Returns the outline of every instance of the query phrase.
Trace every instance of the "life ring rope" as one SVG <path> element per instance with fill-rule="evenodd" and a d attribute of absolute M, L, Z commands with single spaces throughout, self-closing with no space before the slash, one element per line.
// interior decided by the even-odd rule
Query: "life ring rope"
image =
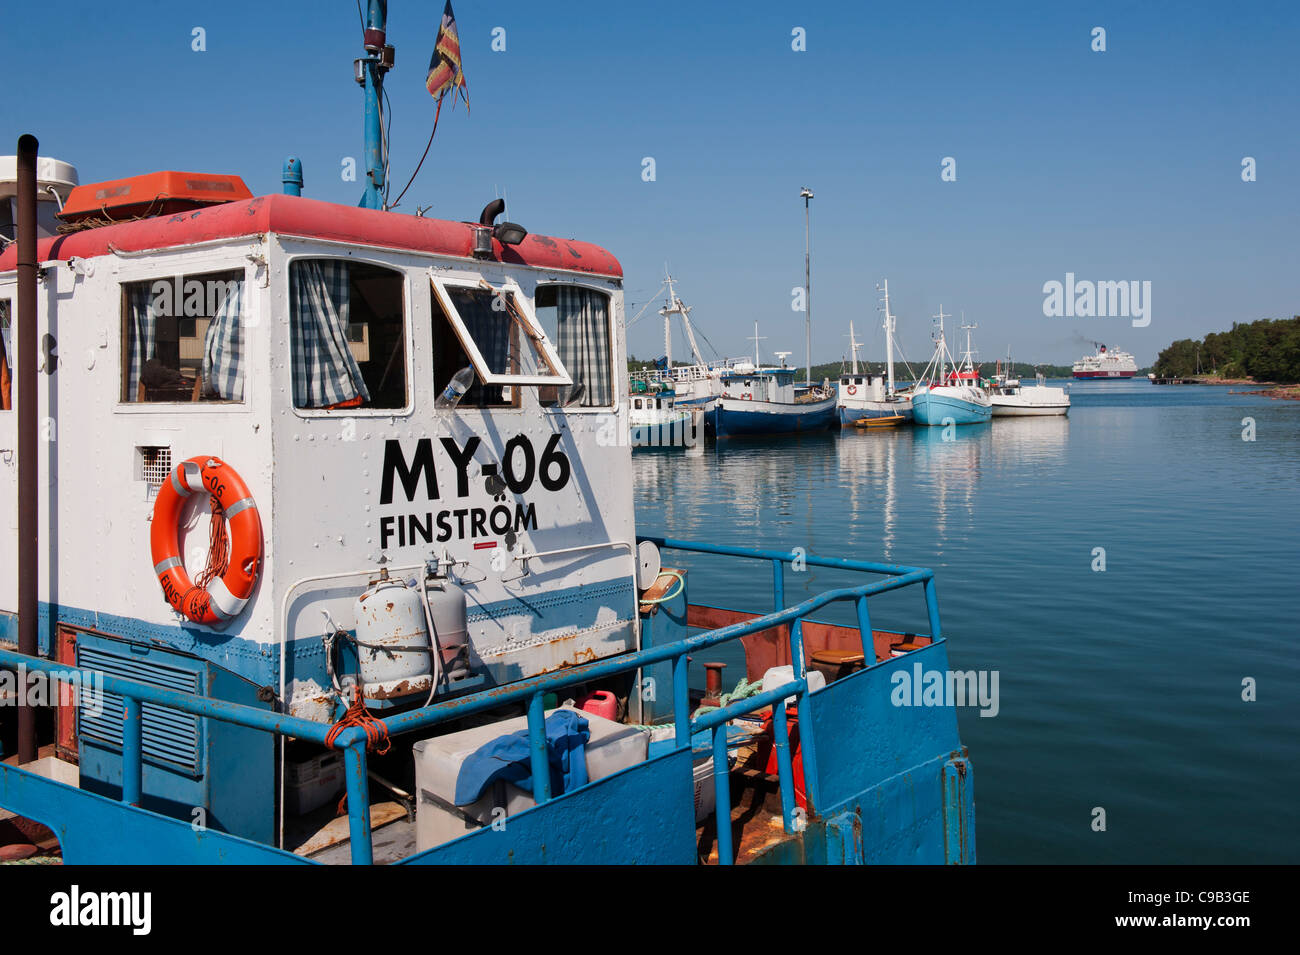
<path fill-rule="evenodd" d="M 151 539 L 152 564 L 168 604 L 192 622 L 219 627 L 242 612 L 255 588 L 261 564 L 263 539 L 260 517 L 255 501 L 235 469 L 214 456 L 200 455 L 180 463 L 159 489 L 154 505 Z M 210 496 L 212 528 L 207 568 L 192 582 L 180 556 L 179 527 L 187 499 L 202 492 Z M 226 523 L 231 528 L 227 538 Z"/>

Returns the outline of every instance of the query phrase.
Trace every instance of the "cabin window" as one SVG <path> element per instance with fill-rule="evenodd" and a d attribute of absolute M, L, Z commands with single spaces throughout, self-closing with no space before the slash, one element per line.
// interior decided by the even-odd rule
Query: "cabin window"
<path fill-rule="evenodd" d="M 475 383 L 460 400 L 461 407 L 518 406 L 518 385 L 565 387 L 573 384 L 555 350 L 517 286 L 494 287 L 482 280 L 433 278 L 434 320 L 435 386 L 440 392 L 460 369 L 471 365 L 476 375 Z"/>
<path fill-rule="evenodd" d="M 611 369 L 611 341 L 609 296 L 599 291 L 578 286 L 558 285 L 545 285 L 537 288 L 534 299 L 538 320 L 547 334 L 555 343 L 561 362 L 573 380 L 573 388 L 583 385 L 583 393 L 578 405 L 582 407 L 607 407 L 613 403 L 613 389 Z M 542 394 L 543 404 L 565 403 L 566 396 Z"/>
<path fill-rule="evenodd" d="M 8 299 L 0 299 L 0 411 L 12 410 L 11 379 L 11 368 L 8 357 L 11 352 L 13 339 L 11 313 L 11 305 Z"/>
<path fill-rule="evenodd" d="M 289 268 L 293 394 L 294 407 L 304 409 L 398 409 L 407 406 L 404 283 L 403 273 L 370 264 L 328 259 L 296 259 Z"/>
<path fill-rule="evenodd" d="M 243 401 L 244 357 L 244 322 L 246 294 L 243 270 L 234 270 L 127 283 L 122 286 L 122 401 L 130 403 L 160 402 Z"/>

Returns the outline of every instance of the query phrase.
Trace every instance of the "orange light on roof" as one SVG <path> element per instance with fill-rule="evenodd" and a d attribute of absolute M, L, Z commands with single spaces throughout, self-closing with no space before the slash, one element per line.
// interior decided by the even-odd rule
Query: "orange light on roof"
<path fill-rule="evenodd" d="M 253 198 L 251 193 L 240 177 L 232 175 L 164 171 L 124 179 L 81 185 L 73 188 L 59 216 L 68 222 L 99 218 L 117 221 L 193 210 L 216 204 Z"/>

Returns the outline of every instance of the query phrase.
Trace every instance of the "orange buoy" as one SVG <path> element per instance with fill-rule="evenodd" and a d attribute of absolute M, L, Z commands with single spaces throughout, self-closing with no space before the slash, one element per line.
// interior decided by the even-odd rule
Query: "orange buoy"
<path fill-rule="evenodd" d="M 166 600 L 176 610 L 193 622 L 213 626 L 221 626 L 241 612 L 255 589 L 262 557 L 262 527 L 257 507 L 246 485 L 234 469 L 214 456 L 200 455 L 181 462 L 161 486 L 154 505 L 151 538 L 152 561 Z M 194 493 L 207 493 L 215 504 L 212 520 L 230 522 L 229 555 L 212 579 L 202 588 L 191 581 L 180 555 L 179 528 L 186 501 Z"/>

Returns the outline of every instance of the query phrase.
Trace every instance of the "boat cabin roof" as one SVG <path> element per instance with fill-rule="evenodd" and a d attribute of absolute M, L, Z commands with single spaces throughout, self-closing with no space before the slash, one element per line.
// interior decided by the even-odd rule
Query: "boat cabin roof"
<path fill-rule="evenodd" d="M 473 260 L 474 224 L 375 210 L 280 194 L 272 194 L 196 210 L 92 228 L 38 241 L 38 262 L 97 257 L 116 252 L 136 252 L 179 247 L 268 233 Z M 518 246 L 505 246 L 493 239 L 490 261 L 542 269 L 576 272 L 618 279 L 623 275 L 620 263 L 608 250 L 586 242 L 530 234 Z M 0 253 L 0 273 L 12 272 L 17 266 L 17 247 L 13 242 Z"/>

